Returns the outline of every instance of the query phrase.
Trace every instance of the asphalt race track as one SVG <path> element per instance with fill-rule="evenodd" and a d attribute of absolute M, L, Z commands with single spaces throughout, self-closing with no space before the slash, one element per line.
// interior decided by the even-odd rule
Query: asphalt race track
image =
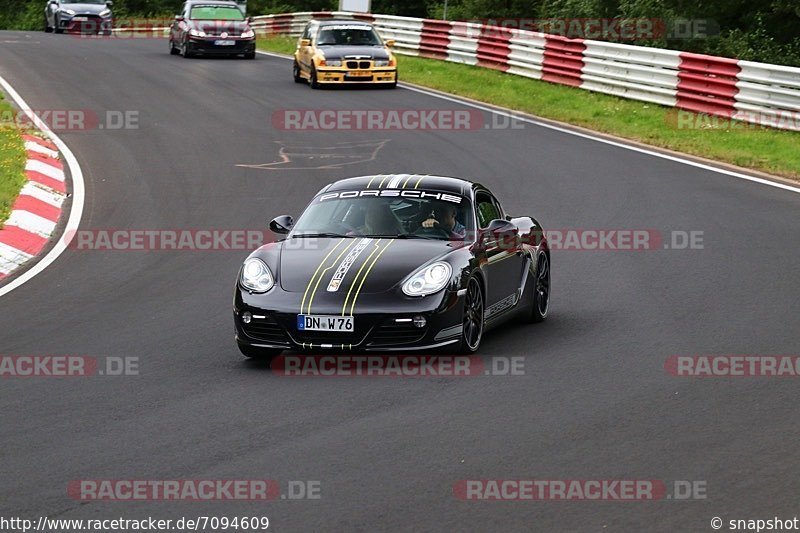
<path fill-rule="evenodd" d="M 553 252 L 553 300 L 550 318 L 542 325 L 509 325 L 486 335 L 480 353 L 484 358 L 524 356 L 525 375 L 460 378 L 287 378 L 240 357 L 234 343 L 231 304 L 236 272 L 248 251 L 68 251 L 30 282 L 0 298 L 0 354 L 73 354 L 139 358 L 139 376 L 1 380 L 0 516 L 79 518 L 178 518 L 182 516 L 268 516 L 275 531 L 710 531 L 709 519 L 793 517 L 798 509 L 800 462 L 797 378 L 695 379 L 668 375 L 664 360 L 675 354 L 800 354 L 800 194 L 528 124 L 521 129 L 462 131 L 285 132 L 271 126 L 272 112 L 285 109 L 464 109 L 458 104 L 409 90 L 314 91 L 292 82 L 289 61 L 260 54 L 255 61 L 184 59 L 168 55 L 165 40 L 89 40 L 49 34 L 1 32 L 0 72 L 34 109 L 138 111 L 138 129 L 59 132 L 79 161 L 87 183 L 82 229 L 263 229 L 276 214 L 298 214 L 321 185 L 346 176 L 400 172 L 462 176 L 488 184 L 510 213 L 532 214 L 549 229 L 621 228 L 703 232 L 703 249 Z M 509 478 L 690 480 L 706 482 L 707 499 L 691 501 L 461 501 L 452 494 L 458 480 Z M 66 496 L 69 481 L 82 479 L 262 479 L 319 481 L 322 497 L 313 500 L 80 502 Z M 281 145 L 313 155 L 368 141 L 385 141 L 372 159 L 321 169 L 319 157 L 300 157 L 275 169 L 241 167 L 279 162 Z"/>

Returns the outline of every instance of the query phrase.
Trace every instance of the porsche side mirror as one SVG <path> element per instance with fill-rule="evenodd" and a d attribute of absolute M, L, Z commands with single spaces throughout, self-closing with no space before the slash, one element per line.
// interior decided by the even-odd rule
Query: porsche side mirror
<path fill-rule="evenodd" d="M 395 46 L 396 42 L 394 39 L 387 39 L 385 42 L 386 47 L 391 48 Z"/>
<path fill-rule="evenodd" d="M 300 39 L 299 44 L 300 47 L 306 47 L 311 45 L 311 40 L 309 39 Z"/>
<path fill-rule="evenodd" d="M 294 224 L 294 221 L 292 217 L 288 215 L 283 215 L 275 218 L 269 223 L 269 227 L 272 232 L 279 234 L 288 234 Z"/>
<path fill-rule="evenodd" d="M 495 247 L 499 247 L 510 250 L 519 248 L 519 230 L 516 225 L 507 220 L 497 219 L 492 221 L 483 233 L 483 243 Z"/>

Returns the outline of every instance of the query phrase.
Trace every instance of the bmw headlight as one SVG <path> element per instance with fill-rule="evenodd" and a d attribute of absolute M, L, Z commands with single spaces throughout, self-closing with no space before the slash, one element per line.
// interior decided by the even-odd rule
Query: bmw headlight
<path fill-rule="evenodd" d="M 191 36 L 198 37 L 206 37 L 206 33 L 204 31 L 195 29 L 190 29 L 189 33 Z"/>
<path fill-rule="evenodd" d="M 342 60 L 326 60 L 326 64 L 327 66 L 336 67 L 341 67 L 342 65 Z"/>
<path fill-rule="evenodd" d="M 448 263 L 442 262 L 436 262 L 419 270 L 410 276 L 405 282 L 402 287 L 402 291 L 409 296 L 422 296 L 432 294 L 441 290 L 447 285 L 451 278 L 452 272 L 452 268 Z"/>
<path fill-rule="evenodd" d="M 256 258 L 251 258 L 246 260 L 242 269 L 240 280 L 241 285 L 246 289 L 250 291 L 259 293 L 268 291 L 274 286 L 275 282 L 271 272 L 264 262 Z"/>
<path fill-rule="evenodd" d="M 105 18 L 111 15 L 111 10 L 109 9 L 105 9 L 99 13 L 99 15 L 101 18 Z"/>
<path fill-rule="evenodd" d="M 71 16 L 75 15 L 75 11 L 70 9 L 64 9 L 62 12 L 67 15 Z"/>
<path fill-rule="evenodd" d="M 389 66 L 389 61 L 388 59 L 386 60 L 376 60 L 374 63 L 375 67 L 385 67 Z"/>
<path fill-rule="evenodd" d="M 256 35 L 255 34 L 254 30 L 250 29 L 247 30 L 246 30 L 241 34 L 241 38 L 250 39 L 248 38 L 252 38 Z"/>

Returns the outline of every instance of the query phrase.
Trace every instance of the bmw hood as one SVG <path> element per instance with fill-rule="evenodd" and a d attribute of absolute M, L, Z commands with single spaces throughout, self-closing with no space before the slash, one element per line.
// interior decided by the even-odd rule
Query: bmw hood
<path fill-rule="evenodd" d="M 319 48 L 323 53 L 326 59 L 333 60 L 339 60 L 353 56 L 358 56 L 359 58 L 389 60 L 389 54 L 384 46 L 362 46 L 330 45 L 328 46 L 320 46 Z"/>
<path fill-rule="evenodd" d="M 340 239 L 320 238 L 290 239 L 283 242 L 280 257 L 280 284 L 283 290 L 290 292 L 304 292 L 309 288 L 313 291 L 316 286 L 318 292 L 338 292 L 346 295 L 352 286 L 362 294 L 386 292 L 424 264 L 446 255 L 454 249 L 452 242 L 443 240 L 355 238 Z"/>

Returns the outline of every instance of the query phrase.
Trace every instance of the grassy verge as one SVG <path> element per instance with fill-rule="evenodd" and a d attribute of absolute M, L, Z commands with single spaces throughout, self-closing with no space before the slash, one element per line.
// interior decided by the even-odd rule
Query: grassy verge
<path fill-rule="evenodd" d="M 0 120 L 0 229 L 8 217 L 12 206 L 26 180 L 24 170 L 26 159 L 26 153 L 20 130 L 16 127 Z M 12 112 L 12 108 L 0 93 L 0 116 L 6 116 Z"/>
<path fill-rule="evenodd" d="M 800 133 L 757 127 L 739 122 L 729 122 L 681 111 L 669 108 L 539 81 L 482 68 L 417 57 L 398 56 L 400 79 L 449 93 L 618 136 L 659 147 L 729 163 L 742 167 L 800 180 Z M 289 54 L 294 51 L 296 39 L 285 37 L 272 37 L 258 40 L 259 49 Z"/>

